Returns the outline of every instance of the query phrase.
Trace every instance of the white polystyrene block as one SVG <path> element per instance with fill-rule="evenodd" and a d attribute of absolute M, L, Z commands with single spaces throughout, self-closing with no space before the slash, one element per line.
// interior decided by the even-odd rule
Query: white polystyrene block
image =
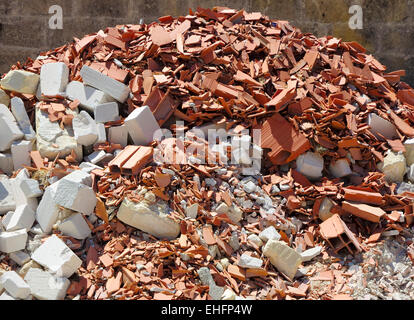
<path fill-rule="evenodd" d="M 30 288 L 26 282 L 14 271 L 8 271 L 3 274 L 0 278 L 0 283 L 8 293 L 12 296 L 17 299 L 26 299 L 30 294 Z"/>
<path fill-rule="evenodd" d="M 40 77 L 39 75 L 34 73 L 22 70 L 10 70 L 7 74 L 0 82 L 1 88 L 5 90 L 17 92 L 25 94 L 30 94 L 35 95 L 39 83 Z"/>
<path fill-rule="evenodd" d="M 31 165 L 31 160 L 30 153 L 33 149 L 33 142 L 24 140 L 19 142 L 14 142 L 11 146 L 11 152 L 14 166 L 14 170 L 16 171 L 23 168 L 25 166 L 30 167 Z"/>
<path fill-rule="evenodd" d="M 68 98 L 73 101 L 78 100 L 80 101 L 80 105 L 88 111 L 93 113 L 96 106 L 104 103 L 116 101 L 112 97 L 100 90 L 87 86 L 80 82 L 76 81 L 72 81 L 67 85 L 66 92 Z"/>
<path fill-rule="evenodd" d="M 36 137 L 36 135 L 35 131 L 34 131 L 27 113 L 24 103 L 21 98 L 15 97 L 11 99 L 11 110 L 17 122 L 19 127 L 24 134 L 25 136 L 25 140 L 33 141 Z"/>
<path fill-rule="evenodd" d="M 10 153 L 0 153 L 0 170 L 1 170 L 8 175 L 11 175 L 14 169 L 13 161 L 12 157 Z"/>
<path fill-rule="evenodd" d="M 59 224 L 58 228 L 64 235 L 72 237 L 79 240 L 83 240 L 91 236 L 91 231 L 87 223 L 83 217 L 80 213 L 77 213 L 72 215 L 68 218 L 63 221 Z"/>
<path fill-rule="evenodd" d="M 143 146 L 147 145 L 153 141 L 155 132 L 160 129 L 160 128 L 156 120 L 148 106 L 144 106 L 136 109 L 125 119 L 125 124 L 132 139 L 135 145 L 139 145 Z"/>
<path fill-rule="evenodd" d="M 99 123 L 103 123 L 120 120 L 119 119 L 119 110 L 118 103 L 114 102 L 109 102 L 111 103 L 100 104 L 102 105 L 97 105 L 94 111 L 94 117 L 96 122 Z"/>
<path fill-rule="evenodd" d="M 91 146 L 97 141 L 98 137 L 98 131 L 96 123 L 90 115 L 85 111 L 81 111 L 73 120 L 72 122 L 75 138 L 80 145 L 87 146 Z"/>
<path fill-rule="evenodd" d="M 4 117 L 0 117 L 0 151 L 4 151 L 9 150 L 13 142 L 17 140 L 22 139 L 24 136 L 23 132 L 20 129 L 15 121 L 13 122 L 9 121 Z"/>
<path fill-rule="evenodd" d="M 13 188 L 12 183 L 9 179 L 4 179 L 4 178 L 0 180 L 0 214 L 3 214 L 16 209 L 16 203 L 13 192 Z"/>
<path fill-rule="evenodd" d="M 20 181 L 20 188 L 26 196 L 28 198 L 36 198 L 42 196 L 43 192 L 40 190 L 40 186 L 38 181 L 33 179 L 25 179 Z"/>
<path fill-rule="evenodd" d="M 54 224 L 55 224 L 58 218 L 59 208 L 54 199 L 58 186 L 60 182 L 57 182 L 47 187 L 37 209 L 36 214 L 36 219 L 42 229 L 44 233 L 50 233 Z"/>
<path fill-rule="evenodd" d="M 22 230 L 13 231 L 9 232 L 0 232 L 0 250 L 1 252 L 10 253 L 18 251 L 25 249 L 28 235 L 26 230 L 22 228 Z"/>
<path fill-rule="evenodd" d="M 35 219 L 35 212 L 27 205 L 19 205 L 14 212 L 10 212 L 5 216 L 3 220 L 3 224 L 7 232 L 8 231 L 14 231 L 22 229 L 30 230 L 34 223 Z"/>
<path fill-rule="evenodd" d="M 123 147 L 126 147 L 128 143 L 128 130 L 126 126 L 122 125 L 123 126 L 111 127 L 108 130 L 108 139 L 111 144 L 119 144 Z"/>
<path fill-rule="evenodd" d="M 59 238 L 55 235 L 52 235 L 39 247 L 34 251 L 32 255 L 32 259 L 44 267 L 49 271 L 57 276 L 69 278 L 75 273 L 82 264 L 82 260 Z"/>
<path fill-rule="evenodd" d="M 66 180 L 74 182 L 79 184 L 83 184 L 88 186 L 91 187 L 92 185 L 92 179 L 91 174 L 82 170 L 76 170 L 74 171 L 62 178 L 62 180 Z"/>
<path fill-rule="evenodd" d="M 67 278 L 63 277 L 59 277 L 55 276 L 48 272 L 43 271 L 37 268 L 30 268 L 26 274 L 24 279 L 30 287 L 31 294 L 38 300 L 62 300 L 65 298 L 68 287 L 69 289 L 70 282 Z"/>

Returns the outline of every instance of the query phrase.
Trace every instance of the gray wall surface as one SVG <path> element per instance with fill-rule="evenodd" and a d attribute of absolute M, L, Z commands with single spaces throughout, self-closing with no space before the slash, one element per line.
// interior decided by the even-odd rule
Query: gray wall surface
<path fill-rule="evenodd" d="M 0 0 L 0 72 L 5 74 L 16 61 L 24 62 L 28 56 L 34 58 L 42 51 L 52 49 L 71 41 L 73 37 L 79 37 L 117 24 L 138 23 L 141 18 L 147 23 L 154 21 L 161 16 L 167 15 L 178 16 L 187 14 L 189 8 L 223 6 L 239 9 L 243 8 L 249 12 L 259 11 L 273 19 L 288 20 L 304 32 L 310 32 L 319 36 L 332 35 L 347 41 L 358 41 L 392 71 L 400 69 L 407 69 L 407 76 L 404 80 L 414 86 L 414 0 L 239 0 L 235 1 L 217 0 L 53 0 Z M 348 22 L 352 15 L 349 12 L 349 7 L 356 4 L 362 6 L 364 26 L 362 30 L 353 30 L 349 28 Z M 60 5 L 63 10 L 63 30 L 53 30 L 49 28 L 49 8 L 53 5 Z"/>

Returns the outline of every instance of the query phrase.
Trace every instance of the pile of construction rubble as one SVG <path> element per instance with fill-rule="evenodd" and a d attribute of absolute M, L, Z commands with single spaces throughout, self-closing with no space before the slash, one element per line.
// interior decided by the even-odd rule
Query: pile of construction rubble
<path fill-rule="evenodd" d="M 124 25 L 106 29 L 42 54 L 37 59 L 17 64 L 0 80 L 0 205 L 1 299 L 155 299 L 178 300 L 293 299 L 412 298 L 407 282 L 394 271 L 399 269 L 405 279 L 412 279 L 414 271 L 408 264 L 414 259 L 411 225 L 414 221 L 414 90 L 400 79 L 404 71 L 386 72 L 386 68 L 356 42 L 344 42 L 333 37 L 316 38 L 293 27 L 286 21 L 274 21 L 261 14 L 219 7 L 198 10 L 178 19 L 166 15 L 150 25 Z M 177 137 L 191 128 L 206 133 L 210 129 L 225 129 L 238 144 L 230 152 L 237 163 L 227 164 L 222 161 L 232 144 L 225 140 L 223 150 L 199 137 L 185 135 L 184 142 Z M 396 239 L 405 252 L 394 264 L 392 254 L 378 255 L 386 238 Z M 198 154 L 174 153 L 180 143 L 204 150 Z M 154 140 L 154 134 L 162 128 L 171 130 L 172 136 Z M 260 143 L 254 142 L 253 130 L 260 130 Z M 381 293 L 375 285 L 375 277 L 382 277 Z M 364 269 L 371 275 L 367 287 Z M 357 260 L 363 252 L 367 260 Z"/>

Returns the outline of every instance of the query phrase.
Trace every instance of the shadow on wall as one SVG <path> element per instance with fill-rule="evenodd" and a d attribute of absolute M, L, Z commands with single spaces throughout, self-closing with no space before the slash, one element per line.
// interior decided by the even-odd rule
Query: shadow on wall
<path fill-rule="evenodd" d="M 251 12 L 259 11 L 275 19 L 288 20 L 303 31 L 313 33 L 318 36 L 332 35 L 347 41 L 357 41 L 391 70 L 404 69 L 408 72 L 405 80 L 414 86 L 414 25 L 413 21 L 414 11 L 413 0 L 378 0 L 374 1 L 364 0 L 241 0 L 234 1 L 220 0 L 175 0 L 63 0 L 16 0 L 12 2 L 0 1 L 0 72 L 5 74 L 16 61 L 24 62 L 27 57 L 36 58 L 41 51 L 55 48 L 71 41 L 73 37 L 79 37 L 117 24 L 138 23 L 142 18 L 145 23 L 156 21 L 158 17 L 168 15 L 178 16 L 188 14 L 188 8 L 196 9 L 198 5 L 205 7 L 226 6 Z M 350 6 L 359 5 L 362 10 L 362 29 L 350 29 L 349 22 L 355 12 L 350 12 Z M 51 23 L 56 27 L 56 6 L 61 7 L 62 29 L 50 29 Z"/>

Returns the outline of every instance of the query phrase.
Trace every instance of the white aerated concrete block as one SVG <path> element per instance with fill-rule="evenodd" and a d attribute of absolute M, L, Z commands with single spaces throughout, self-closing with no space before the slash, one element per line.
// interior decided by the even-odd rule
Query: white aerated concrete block
<path fill-rule="evenodd" d="M 25 249 L 28 235 L 26 230 L 22 228 L 22 230 L 13 231 L 9 232 L 0 232 L 0 251 L 6 253 L 10 253 L 18 251 Z"/>
<path fill-rule="evenodd" d="M 112 97 L 100 90 L 85 85 L 81 82 L 76 81 L 72 81 L 67 85 L 66 92 L 68 98 L 73 101 L 78 100 L 80 101 L 80 105 L 88 111 L 93 113 L 96 106 L 102 104 L 115 101 Z"/>
<path fill-rule="evenodd" d="M 129 87 L 124 84 L 97 71 L 85 65 L 81 68 L 80 74 L 84 83 L 100 90 L 106 93 L 118 101 L 124 103 L 127 99 L 129 97 L 130 91 Z"/>
<path fill-rule="evenodd" d="M 110 102 L 112 103 L 107 103 L 99 105 L 97 105 L 94 111 L 94 117 L 96 122 L 99 123 L 103 123 L 120 120 L 119 119 L 119 110 L 118 103 L 114 102 Z"/>
<path fill-rule="evenodd" d="M 81 240 L 85 239 L 91 236 L 91 231 L 87 223 L 83 217 L 80 213 L 77 213 L 72 215 L 68 218 L 63 221 L 59 224 L 58 228 L 64 235 L 72 237 L 76 239 Z"/>
<path fill-rule="evenodd" d="M 10 211 L 14 211 L 16 208 L 16 203 L 13 192 L 13 188 L 12 183 L 9 179 L 4 179 L 4 178 L 0 180 L 0 215 L 6 213 Z"/>
<path fill-rule="evenodd" d="M 1 130 L 0 139 L 0 151 L 4 151 L 9 150 L 13 142 L 17 140 L 22 139 L 24 136 L 23 132 L 20 129 L 15 121 L 11 122 L 5 117 L 1 117 L 1 114 L 0 116 L 0 126 Z"/>
<path fill-rule="evenodd" d="M 0 283 L 8 293 L 12 296 L 17 299 L 26 299 L 30 294 L 30 288 L 28 284 L 14 271 L 8 271 L 3 274 L 0 278 Z"/>
<path fill-rule="evenodd" d="M 306 154 L 300 155 L 296 161 L 297 171 L 304 175 L 310 179 L 318 179 L 322 177 L 322 172 L 324 168 L 324 159 L 319 153 L 307 152 Z"/>
<path fill-rule="evenodd" d="M 67 179 L 62 179 L 59 183 L 54 199 L 57 204 L 65 208 L 88 215 L 93 214 L 97 201 L 96 195 L 91 187 L 81 184 L 75 182 Z"/>
<path fill-rule="evenodd" d="M 123 126 L 111 127 L 109 128 L 108 133 L 108 139 L 111 144 L 119 144 L 123 147 L 126 147 L 128 143 L 128 130 L 126 126 L 122 125 Z"/>
<path fill-rule="evenodd" d="M 340 159 L 335 162 L 331 163 L 329 169 L 332 175 L 336 177 L 336 178 L 340 178 L 348 176 L 353 173 L 352 172 L 349 163 L 346 159 Z"/>
<path fill-rule="evenodd" d="M 83 170 L 75 170 L 66 176 L 62 178 L 62 180 L 66 180 L 74 182 L 79 184 L 83 184 L 88 186 L 91 187 L 92 185 L 92 178 L 90 173 L 86 172 Z"/>
<path fill-rule="evenodd" d="M 41 93 L 45 96 L 49 96 L 64 95 L 66 87 L 68 83 L 69 79 L 69 69 L 64 62 L 57 62 L 55 63 L 50 63 L 42 65 L 40 75 L 40 83 Z"/>
<path fill-rule="evenodd" d="M 111 154 L 106 153 L 105 151 L 101 150 L 102 151 L 97 151 L 91 154 L 87 157 L 84 159 L 87 161 L 94 164 L 97 164 L 106 159 L 113 158 L 113 155 Z"/>
<path fill-rule="evenodd" d="M 145 202 L 135 203 L 125 198 L 117 214 L 119 220 L 127 224 L 150 234 L 158 238 L 174 239 L 180 234 L 180 225 L 169 217 L 168 214 L 169 209 L 167 204 L 161 201 L 152 205 L 149 205 Z"/>
<path fill-rule="evenodd" d="M 37 268 L 30 268 L 26 274 L 24 279 L 30 287 L 31 294 L 38 300 L 63 300 L 70 285 L 70 281 L 66 278 L 62 277 L 57 277 L 49 273 Z"/>
<path fill-rule="evenodd" d="M 144 146 L 147 145 L 153 141 L 155 132 L 160 129 L 160 128 L 156 120 L 148 106 L 136 108 L 125 120 L 125 124 L 132 139 L 135 145 L 140 145 Z"/>
<path fill-rule="evenodd" d="M 270 226 L 264 230 L 259 234 L 259 238 L 265 243 L 269 241 L 270 240 L 276 240 L 276 241 L 281 239 L 281 236 L 273 226 Z"/>
<path fill-rule="evenodd" d="M 405 155 L 406 159 L 407 165 L 410 166 L 414 164 L 414 139 L 407 139 L 404 144 L 406 151 Z"/>
<path fill-rule="evenodd" d="M 35 95 L 39 83 L 40 77 L 38 74 L 32 73 L 27 71 L 19 70 L 13 70 L 8 72 L 8 74 L 0 81 L 0 85 L 2 89 L 21 93 L 26 94 L 30 94 Z"/>
<path fill-rule="evenodd" d="M 317 247 L 312 248 L 305 251 L 301 253 L 302 261 L 305 262 L 311 261 L 314 258 L 321 254 L 323 248 L 321 246 L 317 246 Z"/>
<path fill-rule="evenodd" d="M 37 198 L 41 196 L 42 196 L 43 192 L 40 190 L 40 186 L 38 181 L 33 179 L 25 179 L 20 181 L 20 188 L 26 196 L 28 198 Z"/>
<path fill-rule="evenodd" d="M 60 277 L 64 277 L 68 278 L 72 276 L 78 269 L 82 265 L 82 260 L 59 238 L 55 235 L 50 236 L 40 247 L 36 249 L 32 255 L 32 260 L 38 263 L 44 267 L 49 271 L 54 274 Z"/>
<path fill-rule="evenodd" d="M 75 138 L 80 145 L 87 146 L 91 146 L 97 141 L 98 137 L 98 132 L 96 123 L 90 115 L 85 111 L 81 111 L 73 120 L 72 122 Z"/>
<path fill-rule="evenodd" d="M 0 89 L 0 104 L 2 104 L 6 106 L 7 107 L 9 106 L 10 102 L 10 98 L 9 96 L 4 90 Z"/>
<path fill-rule="evenodd" d="M 96 142 L 96 144 L 105 143 L 107 142 L 107 138 L 105 125 L 102 123 L 97 123 L 97 126 L 98 138 Z"/>
<path fill-rule="evenodd" d="M 15 212 L 10 212 L 4 217 L 2 222 L 7 232 L 8 231 L 16 231 L 22 229 L 29 231 L 33 225 L 35 220 L 35 212 L 27 205 L 21 205 L 16 208 Z"/>
<path fill-rule="evenodd" d="M 79 166 L 79 168 L 83 171 L 87 173 L 91 173 L 94 169 L 103 170 L 103 168 L 101 167 L 88 162 L 82 162 Z"/>
<path fill-rule="evenodd" d="M 286 243 L 281 241 L 269 240 L 263 249 L 263 253 L 266 257 L 270 258 L 271 263 L 281 272 L 285 274 L 288 278 L 293 279 L 297 271 L 299 266 L 302 262 L 302 258 L 300 254 L 293 249 L 289 247 Z"/>
<path fill-rule="evenodd" d="M 395 153 L 389 150 L 387 155 L 384 159 L 384 162 L 380 166 L 380 168 L 385 175 L 386 180 L 389 182 L 393 182 L 398 183 L 403 182 L 405 174 L 406 174 L 407 168 L 406 160 L 403 154 L 399 153 Z"/>
<path fill-rule="evenodd" d="M 33 149 L 33 142 L 24 140 L 19 142 L 14 142 L 11 146 L 11 152 L 14 166 L 14 170 L 16 171 L 23 168 L 25 166 L 30 167 L 31 165 L 31 160 L 30 153 Z"/>
<path fill-rule="evenodd" d="M 54 224 L 55 224 L 58 218 L 59 208 L 54 199 L 58 186 L 60 182 L 57 182 L 47 187 L 42 198 L 41 202 L 40 202 L 36 212 L 36 219 L 40 226 L 44 233 L 50 233 Z"/>
<path fill-rule="evenodd" d="M 11 259 L 19 265 L 22 266 L 28 262 L 30 261 L 30 255 L 23 251 L 17 251 L 9 254 L 9 258 Z"/>
<path fill-rule="evenodd" d="M 32 210 L 36 211 L 38 206 L 38 202 L 37 198 L 31 198 L 26 195 L 20 187 L 21 181 L 29 179 L 30 176 L 27 170 L 28 169 L 22 169 L 15 178 L 11 179 L 10 180 L 12 186 L 13 194 L 16 203 L 16 207 L 22 205 L 28 205 Z"/>
<path fill-rule="evenodd" d="M 396 127 L 389 121 L 379 116 L 374 113 L 371 113 L 368 117 L 368 124 L 371 128 L 372 133 L 376 136 L 379 137 L 378 133 L 379 134 L 383 136 L 387 139 L 392 139 L 398 137 L 397 130 L 396 132 Z"/>
<path fill-rule="evenodd" d="M 8 175 L 12 174 L 12 173 L 14 169 L 13 161 L 12 157 L 10 153 L 0 153 L 0 170 L 1 170 Z"/>
<path fill-rule="evenodd" d="M 15 97 L 11 99 L 11 111 L 17 122 L 19 127 L 24 134 L 25 141 L 26 140 L 32 141 L 36 138 L 36 134 L 35 131 L 34 131 L 27 113 L 24 103 L 21 98 Z"/>

